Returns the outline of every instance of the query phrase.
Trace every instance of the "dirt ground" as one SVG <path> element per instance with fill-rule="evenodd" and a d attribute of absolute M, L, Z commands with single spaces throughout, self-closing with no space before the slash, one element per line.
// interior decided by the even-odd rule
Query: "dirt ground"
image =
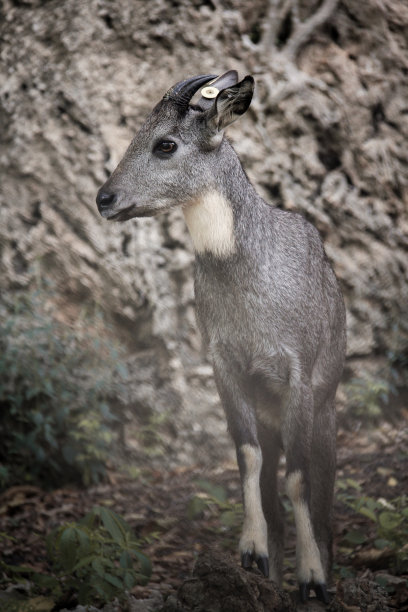
<path fill-rule="evenodd" d="M 212 471 L 202 474 L 199 464 L 170 472 L 144 469 L 138 479 L 131 479 L 116 471 L 109 474 L 109 483 L 87 489 L 65 488 L 47 492 L 32 486 L 19 486 L 6 490 L 0 498 L 0 531 L 12 537 L 2 551 L 2 560 L 9 564 L 29 566 L 43 572 L 49 571 L 46 555 L 44 536 L 55 526 L 80 518 L 95 505 L 106 506 L 121 514 L 131 524 L 142 544 L 142 548 L 152 561 L 153 571 L 149 584 L 133 589 L 133 610 L 159 610 L 169 595 L 173 595 L 190 576 L 197 559 L 214 558 L 215 565 L 224 559 L 233 573 L 238 565 L 237 543 L 239 531 L 239 509 L 240 496 L 238 471 L 234 464 L 225 464 Z M 383 423 L 371 429 L 339 430 L 338 447 L 337 495 L 335 505 L 335 559 L 330 610 L 408 610 L 408 575 L 396 575 L 395 554 L 386 549 L 378 550 L 374 545 L 376 535 L 373 521 L 366 516 L 351 509 L 340 499 L 348 481 L 361 485 L 363 495 L 389 501 L 408 491 L 408 443 L 406 417 L 394 425 Z M 295 535 L 293 522 L 288 520 L 286 539 L 286 568 L 284 576 L 284 590 L 289 594 L 292 607 L 278 609 L 303 609 L 296 602 L 296 585 L 294 577 L 295 553 Z M 208 499 L 208 486 L 219 487 L 226 492 L 230 510 L 236 510 L 235 524 L 227 527 L 220 522 L 220 508 Z M 364 601 L 350 601 L 350 592 L 346 598 L 345 589 L 351 583 L 365 589 Z M 380 575 L 385 587 L 378 602 L 375 594 L 366 595 Z M 347 534 L 357 531 L 366 535 L 363 542 L 347 544 Z M 324 609 L 323 604 L 313 604 L 313 599 L 306 609 Z M 200 506 L 193 506 L 196 499 L 208 501 Z M 194 608 L 179 607 L 174 609 L 186 610 Z M 257 575 L 256 579 L 261 583 L 264 579 Z"/>

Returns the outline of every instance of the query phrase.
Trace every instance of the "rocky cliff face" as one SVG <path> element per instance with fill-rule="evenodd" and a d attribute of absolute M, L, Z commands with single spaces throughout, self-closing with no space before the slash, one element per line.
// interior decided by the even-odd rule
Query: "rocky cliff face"
<path fill-rule="evenodd" d="M 408 146 L 408 8 L 404 0 L 367 1 L 335 0 L 267 3 L 238 0 L 151 1 L 135 0 L 65 0 L 4 0 L 0 22 L 0 164 L 1 170 L 0 291 L 17 291 L 35 283 L 39 276 L 54 281 L 55 314 L 68 322 L 85 307 L 100 305 L 129 349 L 129 361 L 134 381 L 132 399 L 136 411 L 153 410 L 170 414 L 179 460 L 195 457 L 223 454 L 212 434 L 226 429 L 195 325 L 192 274 L 193 253 L 181 213 L 176 211 L 159 219 L 136 220 L 120 225 L 107 224 L 97 215 L 95 192 L 116 165 L 146 113 L 171 84 L 187 76 L 202 73 L 220 73 L 230 68 L 256 76 L 257 94 L 249 114 L 228 131 L 250 177 L 265 198 L 283 208 L 301 211 L 318 227 L 342 285 L 348 308 L 349 362 L 406 351 L 408 335 Z"/>

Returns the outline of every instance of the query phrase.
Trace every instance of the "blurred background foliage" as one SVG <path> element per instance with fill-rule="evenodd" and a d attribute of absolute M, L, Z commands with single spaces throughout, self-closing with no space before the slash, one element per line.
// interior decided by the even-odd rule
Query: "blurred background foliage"
<path fill-rule="evenodd" d="M 103 478 L 118 437 L 118 408 L 128 374 L 121 360 L 120 346 L 106 335 L 101 313 L 84 314 L 69 326 L 54 318 L 51 287 L 40 284 L 34 291 L 3 295 L 0 302 L 0 435 L 2 442 L 0 449 L 0 488 L 19 483 L 32 483 L 52 487 L 74 482 L 86 484 L 96 483 Z M 98 332 L 103 327 L 103 336 Z"/>

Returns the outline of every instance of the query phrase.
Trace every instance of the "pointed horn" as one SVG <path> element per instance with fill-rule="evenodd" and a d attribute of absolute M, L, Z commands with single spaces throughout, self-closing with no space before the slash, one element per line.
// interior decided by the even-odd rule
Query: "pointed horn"
<path fill-rule="evenodd" d="M 217 77 L 217 75 L 201 75 L 178 82 L 166 92 L 162 100 L 172 100 L 181 110 L 187 109 L 189 102 L 201 86 Z"/>

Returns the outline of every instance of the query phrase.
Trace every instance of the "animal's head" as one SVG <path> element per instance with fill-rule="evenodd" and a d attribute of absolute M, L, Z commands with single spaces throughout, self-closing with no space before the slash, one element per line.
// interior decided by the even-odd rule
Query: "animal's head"
<path fill-rule="evenodd" d="M 218 168 L 217 155 L 223 136 L 223 130 L 248 109 L 253 95 L 254 79 L 248 75 L 239 83 L 237 71 L 230 71 L 217 78 L 213 75 L 197 76 L 178 83 L 170 89 L 152 111 L 131 143 L 123 158 L 111 176 L 99 190 L 96 200 L 100 214 L 108 220 L 124 221 L 136 217 L 152 216 L 180 205 L 188 204 L 213 184 L 214 174 Z M 200 101 L 195 105 L 191 105 L 190 100 L 202 86 Z"/>

